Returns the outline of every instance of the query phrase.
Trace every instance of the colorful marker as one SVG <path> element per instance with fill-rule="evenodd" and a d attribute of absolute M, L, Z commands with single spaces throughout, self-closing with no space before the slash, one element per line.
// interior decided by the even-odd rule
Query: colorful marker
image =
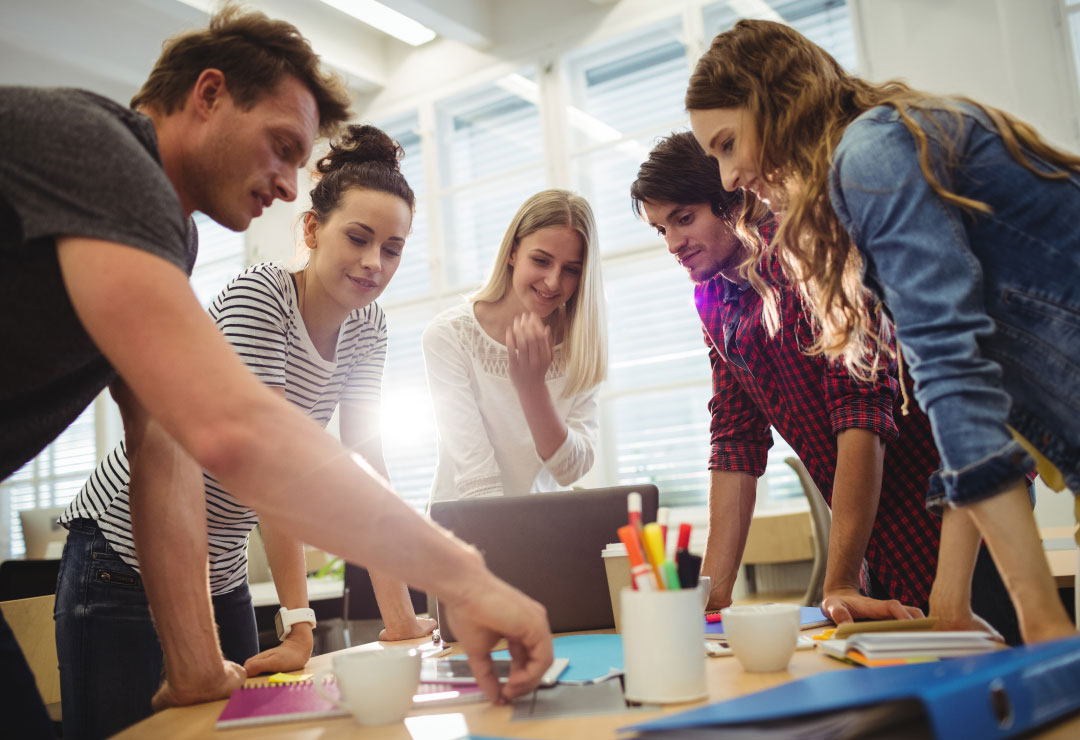
<path fill-rule="evenodd" d="M 662 536 L 660 527 L 656 522 L 645 524 L 644 531 L 644 541 L 646 554 L 652 564 L 654 572 L 661 587 L 670 590 L 676 590 L 680 588 L 678 576 L 674 564 L 665 560 Z"/>
<path fill-rule="evenodd" d="M 631 582 L 634 590 L 649 591 L 656 590 L 656 581 L 649 565 L 645 562 L 636 528 L 629 524 L 619 528 L 617 532 L 620 539 L 626 547 L 627 553 L 631 568 Z"/>

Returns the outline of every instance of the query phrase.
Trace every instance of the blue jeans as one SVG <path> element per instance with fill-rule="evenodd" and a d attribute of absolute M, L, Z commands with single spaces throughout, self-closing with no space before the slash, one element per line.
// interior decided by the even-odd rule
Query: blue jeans
<path fill-rule="evenodd" d="M 83 518 L 71 522 L 61 563 L 55 609 L 57 651 L 60 673 L 64 739 L 108 737 L 151 715 L 151 700 L 163 677 L 163 657 L 139 574 L 129 567 L 110 546 L 95 522 Z M 241 664 L 258 651 L 257 631 L 249 591 L 246 585 L 212 599 L 220 642 L 225 658 Z"/>

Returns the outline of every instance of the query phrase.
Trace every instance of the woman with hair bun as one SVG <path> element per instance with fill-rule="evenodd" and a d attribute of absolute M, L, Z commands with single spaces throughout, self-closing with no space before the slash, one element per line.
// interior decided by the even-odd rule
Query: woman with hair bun
<path fill-rule="evenodd" d="M 507 229 L 487 284 L 466 302 L 437 316 L 423 333 L 423 350 L 439 435 L 439 451 L 431 500 L 450 500 L 469 497 L 527 494 L 566 488 L 593 467 L 598 429 L 598 387 L 607 373 L 607 343 L 600 264 L 593 213 L 584 197 L 553 188 L 531 196 L 521 207 Z"/>
<path fill-rule="evenodd" d="M 216 298 L 209 312 L 252 373 L 323 426 L 340 406 L 341 440 L 385 477 L 379 430 L 379 403 L 387 337 L 385 315 L 375 302 L 397 270 L 411 225 L 415 196 L 397 166 L 402 149 L 383 132 L 371 126 L 351 126 L 316 166 L 318 177 L 303 224 L 307 261 L 296 273 L 272 262 L 254 265 L 234 279 Z M 141 583 L 130 517 L 129 462 L 122 442 L 97 468 L 60 520 L 70 530 L 62 561 L 56 604 L 57 644 L 61 678 L 65 738 L 108 736 L 149 715 L 162 670 L 162 656 Z M 303 544 L 238 502 L 204 471 L 211 590 L 224 658 L 243 665 L 248 674 L 299 669 L 308 662 L 313 644 L 314 615 L 308 610 Z M 261 653 L 247 581 L 247 537 L 258 522 L 282 608 L 278 622 L 280 645 Z M 386 628 L 379 639 L 395 640 L 419 637 L 433 630 L 435 621 L 415 617 L 405 585 L 371 574 Z"/>
<path fill-rule="evenodd" d="M 695 138 L 717 162 L 725 188 L 751 190 L 784 215 L 773 243 L 784 268 L 800 286 L 820 334 L 812 350 L 845 362 L 853 373 L 865 377 L 871 369 L 865 346 L 883 347 L 888 338 L 873 331 L 876 304 L 896 329 L 899 359 L 909 364 L 918 401 L 929 417 L 943 466 L 930 483 L 929 505 L 945 508 L 937 574 L 930 596 L 930 612 L 948 626 L 971 624 L 972 564 L 984 538 L 1010 592 L 1025 644 L 1076 634 L 1049 571 L 1024 479 L 1036 469 L 1049 487 L 1080 493 L 1080 174 L 1080 157 L 1052 146 L 1029 125 L 1000 110 L 967 99 L 934 96 L 898 82 L 871 83 L 849 74 L 827 53 L 787 25 L 745 19 L 715 39 L 690 78 L 686 101 Z"/>

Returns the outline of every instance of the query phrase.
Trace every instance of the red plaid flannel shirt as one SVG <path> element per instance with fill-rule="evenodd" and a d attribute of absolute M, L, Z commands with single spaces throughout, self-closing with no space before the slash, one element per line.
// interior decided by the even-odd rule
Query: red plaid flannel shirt
<path fill-rule="evenodd" d="M 901 415 L 895 363 L 871 385 L 855 381 L 840 363 L 827 363 L 823 357 L 804 354 L 814 337 L 798 294 L 774 271 L 766 278 L 779 294 L 780 332 L 770 339 L 762 320 L 762 300 L 748 284 L 740 287 L 719 276 L 695 288 L 695 301 L 703 324 L 713 375 L 710 469 L 743 472 L 759 477 L 765 472 L 767 451 L 772 444 L 770 425 L 778 431 L 798 455 L 830 505 L 837 458 L 837 433 L 848 428 L 871 429 L 887 442 L 879 508 L 866 553 L 867 565 L 892 598 L 925 608 L 936 567 L 941 522 L 925 506 L 929 479 L 940 463 L 927 418 L 913 403 L 908 416 Z"/>

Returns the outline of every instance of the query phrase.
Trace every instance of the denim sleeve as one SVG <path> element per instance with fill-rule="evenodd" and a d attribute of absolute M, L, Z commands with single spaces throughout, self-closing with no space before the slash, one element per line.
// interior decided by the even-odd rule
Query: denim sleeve
<path fill-rule="evenodd" d="M 934 193 L 921 171 L 913 136 L 896 117 L 858 120 L 849 127 L 835 153 L 830 178 L 830 195 L 835 211 L 866 260 L 867 272 L 875 275 L 897 326 L 897 334 L 916 383 L 916 397 L 930 418 L 934 438 L 944 464 L 939 478 L 950 504 L 967 504 L 998 494 L 1034 467 L 1033 461 L 1012 438 L 1005 425 L 1012 401 L 1001 385 L 1001 366 L 982 355 L 979 343 L 996 329 L 983 304 L 982 267 L 970 248 L 963 220 L 966 216 Z M 941 157 L 932 140 L 931 157 Z"/>

